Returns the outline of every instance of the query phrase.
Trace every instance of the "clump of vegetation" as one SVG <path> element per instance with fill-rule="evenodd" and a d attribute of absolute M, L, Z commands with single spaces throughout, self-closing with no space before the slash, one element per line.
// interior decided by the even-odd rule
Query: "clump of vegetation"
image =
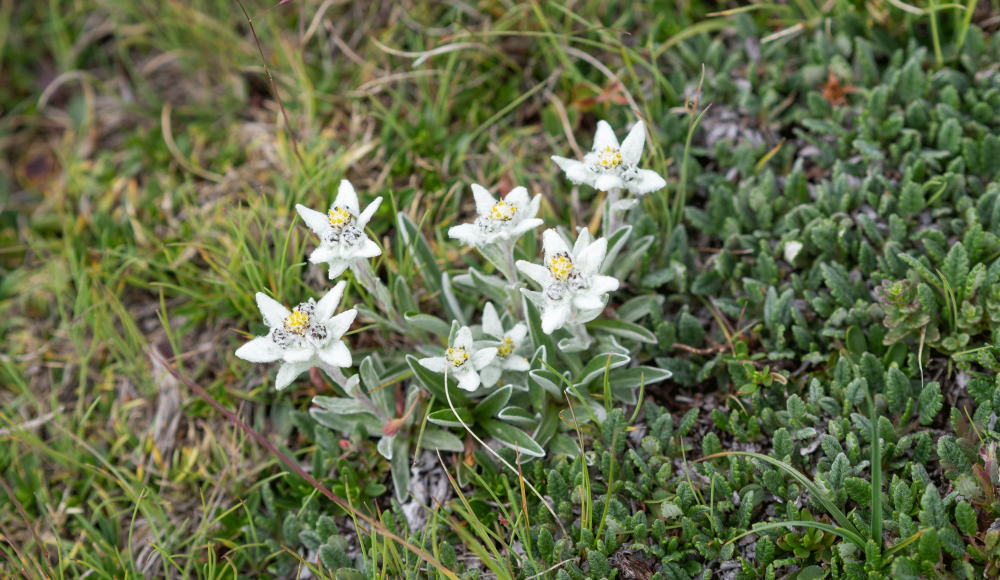
<path fill-rule="evenodd" d="M 237 5 L 107 4 L 0 7 L 0 100 L 4 156 L 0 189 L 14 201 L 0 208 L 0 310 L 7 350 L 0 360 L 5 447 L 0 453 L 5 573 L 30 578 L 129 577 L 407 579 L 675 580 L 992 578 L 1000 574 L 1000 283 L 1000 75 L 1000 39 L 988 6 L 808 3 L 749 5 L 711 14 L 703 5 L 418 4 L 406 6 L 303 2 L 297 15 L 282 5 L 252 20 Z M 42 49 L 59 75 L 36 87 L 28 54 Z"/>

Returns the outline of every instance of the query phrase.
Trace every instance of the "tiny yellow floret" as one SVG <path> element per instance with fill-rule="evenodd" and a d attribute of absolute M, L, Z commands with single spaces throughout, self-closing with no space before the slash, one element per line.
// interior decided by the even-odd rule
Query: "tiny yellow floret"
<path fill-rule="evenodd" d="M 455 367 L 460 367 L 466 362 L 469 356 L 464 347 L 457 346 L 459 347 L 451 347 L 448 349 L 446 359 Z"/>
<path fill-rule="evenodd" d="M 622 160 L 620 150 L 612 148 L 609 145 L 606 149 L 598 153 L 597 165 L 603 169 L 613 169 L 620 165 Z"/>
<path fill-rule="evenodd" d="M 505 337 L 501 343 L 498 348 L 497 356 L 503 359 L 507 358 L 513 353 L 514 347 L 511 337 Z"/>
<path fill-rule="evenodd" d="M 574 265 L 568 254 L 563 252 L 555 255 L 550 260 L 549 269 L 553 277 L 560 281 L 565 282 L 569 279 L 574 269 Z"/>
<path fill-rule="evenodd" d="M 490 218 L 495 221 L 510 221 L 514 216 L 517 209 L 515 205 L 505 203 L 504 200 L 500 200 L 491 207 Z"/>
<path fill-rule="evenodd" d="M 337 206 L 330 209 L 328 213 L 328 220 L 332 228 L 341 229 L 350 223 L 351 215 L 345 208 Z"/>
<path fill-rule="evenodd" d="M 287 331 L 300 335 L 304 335 L 305 331 L 308 327 L 310 322 L 308 314 L 300 310 L 297 306 L 284 322 L 284 326 Z"/>

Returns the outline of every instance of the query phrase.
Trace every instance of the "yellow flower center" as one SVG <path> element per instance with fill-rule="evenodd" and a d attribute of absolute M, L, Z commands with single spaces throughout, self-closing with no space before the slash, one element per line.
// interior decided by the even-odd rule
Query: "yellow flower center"
<path fill-rule="evenodd" d="M 511 355 L 514 349 L 513 343 L 510 337 L 504 337 L 504 338 L 500 345 L 499 344 L 497 355 L 501 358 L 505 359 Z"/>
<path fill-rule="evenodd" d="M 563 252 L 557 254 L 550 259 L 549 265 L 549 269 L 553 277 L 560 281 L 565 282 L 569 279 L 573 271 L 574 266 L 572 261 L 567 253 Z"/>
<path fill-rule="evenodd" d="M 469 356 L 464 347 L 451 347 L 448 349 L 446 358 L 454 367 L 459 367 L 465 363 L 469 357 Z"/>
<path fill-rule="evenodd" d="M 517 209 L 515 205 L 511 204 L 506 204 L 502 199 L 492 206 L 490 213 L 491 220 L 500 221 L 508 221 L 512 219 L 515 214 Z"/>
<path fill-rule="evenodd" d="M 338 206 L 339 207 L 332 207 L 328 213 L 328 221 L 333 228 L 340 229 L 349 224 L 352 216 L 346 209 Z"/>
<path fill-rule="evenodd" d="M 622 161 L 620 150 L 607 146 L 605 150 L 598 152 L 597 166 L 603 169 L 612 169 L 620 165 Z"/>
<path fill-rule="evenodd" d="M 309 317 L 307 313 L 300 311 L 298 307 L 296 307 L 284 322 L 284 328 L 288 331 L 300 335 L 304 335 L 305 331 L 309 325 Z"/>

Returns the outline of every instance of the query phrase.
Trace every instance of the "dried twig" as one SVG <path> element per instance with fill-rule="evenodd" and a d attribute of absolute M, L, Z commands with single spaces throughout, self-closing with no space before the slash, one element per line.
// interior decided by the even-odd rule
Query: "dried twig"
<path fill-rule="evenodd" d="M 251 19 L 243 6 L 241 0 L 237 0 L 246 18 L 259 51 L 265 72 L 268 77 L 286 125 L 287 130 L 292 143 L 292 149 L 301 164 L 305 167 L 305 163 L 299 151 L 297 140 L 290 124 L 289 118 L 283 104 L 277 89 L 276 84 L 268 68 L 261 46 Z"/>

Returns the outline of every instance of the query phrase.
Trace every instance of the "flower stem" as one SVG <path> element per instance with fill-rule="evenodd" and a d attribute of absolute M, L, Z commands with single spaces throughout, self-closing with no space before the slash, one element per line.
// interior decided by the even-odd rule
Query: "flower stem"
<path fill-rule="evenodd" d="M 617 228 L 619 224 L 614 207 L 620 199 L 621 193 L 620 188 L 612 188 L 607 191 L 606 204 L 603 220 L 603 229 L 605 237 L 609 237 Z"/>

